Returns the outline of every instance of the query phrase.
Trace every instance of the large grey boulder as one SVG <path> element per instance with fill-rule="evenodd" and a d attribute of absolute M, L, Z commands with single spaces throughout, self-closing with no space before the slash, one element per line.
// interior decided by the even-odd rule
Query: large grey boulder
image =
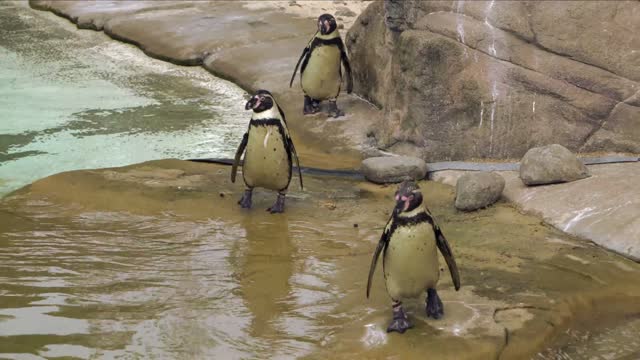
<path fill-rule="evenodd" d="M 455 207 L 460 210 L 467 211 L 471 211 L 486 207 L 494 203 L 500 198 L 505 185 L 505 179 L 500 175 L 493 172 L 480 171 L 478 172 L 470 172 L 463 175 L 459 178 L 456 184 L 456 190 Z"/>
<path fill-rule="evenodd" d="M 558 142 L 574 152 L 640 152 L 640 93 L 640 50 L 640 37 L 619 36 L 626 33 L 640 33 L 640 22 L 634 14 L 640 14 L 640 1 L 596 1 L 581 2 L 519 1 L 417 1 L 386 0 L 374 2 L 362 13 L 346 37 L 354 78 L 354 91 L 382 108 L 385 115 L 372 126 L 376 147 L 404 155 L 415 153 L 401 151 L 403 144 L 410 144 L 420 151 L 419 156 L 428 162 L 477 158 L 521 158 L 529 148 Z"/>
<path fill-rule="evenodd" d="M 416 157 L 400 156 L 395 156 L 391 157 L 374 157 L 363 160 L 361 169 L 366 179 L 375 183 L 397 183 L 406 180 L 421 180 L 426 176 L 427 166 L 424 161 Z"/>
<path fill-rule="evenodd" d="M 589 172 L 585 165 L 570 151 L 561 145 L 555 144 L 551 145 L 529 149 L 520 162 L 520 177 L 526 185 L 537 185 L 558 183 L 574 181 L 585 178 L 590 176 Z"/>

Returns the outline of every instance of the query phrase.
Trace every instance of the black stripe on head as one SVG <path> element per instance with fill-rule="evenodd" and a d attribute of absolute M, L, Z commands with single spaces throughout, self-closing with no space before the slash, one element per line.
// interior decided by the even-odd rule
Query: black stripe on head
<path fill-rule="evenodd" d="M 409 212 L 415 209 L 422 204 L 423 200 L 422 194 L 420 188 L 415 182 L 411 181 L 405 181 L 400 184 L 398 189 L 395 194 L 396 208 L 395 206 L 394 213 L 397 214 L 404 212 Z"/>
<path fill-rule="evenodd" d="M 336 19 L 330 14 L 322 14 L 318 19 L 318 30 L 322 35 L 326 35 L 330 34 L 334 31 L 336 30 L 337 26 Z"/>
<path fill-rule="evenodd" d="M 265 90 L 258 90 L 246 104 L 245 106 L 245 110 L 253 109 L 255 113 L 263 112 L 263 111 L 271 109 L 274 105 L 274 101 L 273 97 L 269 91 Z"/>

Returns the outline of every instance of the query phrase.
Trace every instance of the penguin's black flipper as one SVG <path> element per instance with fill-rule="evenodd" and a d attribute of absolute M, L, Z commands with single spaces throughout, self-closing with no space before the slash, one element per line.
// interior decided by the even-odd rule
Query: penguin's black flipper
<path fill-rule="evenodd" d="M 290 81 L 290 87 L 291 87 L 294 80 L 300 64 L 305 57 L 306 59 L 307 54 L 310 52 L 310 48 L 308 45 L 303 51 L 296 65 Z"/>
<path fill-rule="evenodd" d="M 287 129 L 285 136 L 285 145 L 289 153 L 294 157 L 295 157 L 296 165 L 298 169 L 300 185 L 302 190 L 304 190 L 302 177 L 301 173 L 301 169 L 299 163 L 299 158 L 296 151 L 292 140 L 289 134 Z M 287 126 L 285 114 L 284 113 L 280 106 L 276 106 L 281 116 L 283 123 Z"/>
<path fill-rule="evenodd" d="M 438 248 L 442 254 L 446 262 L 449 269 L 454 286 L 457 292 L 460 287 L 460 278 L 458 268 L 454 258 L 453 254 L 447 241 L 438 225 L 434 221 L 433 228 L 436 239 L 436 243 Z"/>
<path fill-rule="evenodd" d="M 238 164 L 239 166 L 240 159 L 245 149 L 248 142 L 248 132 L 243 135 L 243 138 L 236 152 L 234 162 L 232 166 L 231 177 L 231 182 L 235 184 L 235 180 L 237 171 Z"/>
<path fill-rule="evenodd" d="M 298 170 L 299 176 L 300 186 L 302 190 L 304 190 L 300 164 L 299 163 L 299 158 L 296 151 L 292 140 L 288 134 L 287 133 L 286 139 L 289 149 L 289 150 L 295 158 L 296 164 Z"/>
<path fill-rule="evenodd" d="M 373 255 L 372 261 L 370 267 L 368 278 L 366 293 L 366 297 L 369 298 L 370 291 L 372 280 L 378 260 L 380 253 L 384 251 L 386 252 L 386 248 L 389 242 L 393 220 L 393 216 L 392 216 L 385 227 L 378 244 Z"/>
<path fill-rule="evenodd" d="M 352 73 L 348 57 L 345 48 L 344 44 L 341 39 L 342 38 L 337 38 L 339 39 L 338 46 L 341 53 L 341 60 L 345 69 L 346 74 L 347 78 L 347 93 L 349 93 L 350 94 L 353 90 L 353 82 Z"/>

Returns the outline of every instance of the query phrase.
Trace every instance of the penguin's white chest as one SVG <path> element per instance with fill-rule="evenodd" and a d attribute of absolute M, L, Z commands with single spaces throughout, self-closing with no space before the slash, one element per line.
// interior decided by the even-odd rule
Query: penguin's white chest
<path fill-rule="evenodd" d="M 301 82 L 302 88 L 305 94 L 316 100 L 323 100 L 335 98 L 339 94 L 341 82 L 340 67 L 340 50 L 335 46 L 320 46 L 315 48 L 309 56 L 309 60 L 301 78 Z"/>
<path fill-rule="evenodd" d="M 276 126 L 252 126 L 249 132 L 249 137 L 243 165 L 243 177 L 247 185 L 251 187 L 261 187 L 274 190 L 283 190 L 288 186 L 291 175 L 291 166 L 281 133 Z"/>
<path fill-rule="evenodd" d="M 397 228 L 391 237 L 384 259 L 384 273 L 387 290 L 390 296 L 395 300 L 406 298 L 413 298 L 422 294 L 429 288 L 435 288 L 439 278 L 439 268 L 437 250 L 434 233 L 430 224 L 422 223 L 411 226 Z"/>

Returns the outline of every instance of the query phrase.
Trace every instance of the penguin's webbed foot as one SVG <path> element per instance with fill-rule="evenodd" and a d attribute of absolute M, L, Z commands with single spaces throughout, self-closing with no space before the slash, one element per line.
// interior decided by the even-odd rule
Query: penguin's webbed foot
<path fill-rule="evenodd" d="M 401 302 L 393 305 L 393 320 L 389 325 L 387 329 L 388 333 L 395 331 L 402 334 L 408 329 L 413 328 L 413 324 L 410 322 L 401 305 Z"/>
<path fill-rule="evenodd" d="M 320 102 L 317 100 L 312 99 L 308 96 L 305 96 L 304 98 L 303 115 L 312 115 L 318 113 L 320 110 Z"/>
<path fill-rule="evenodd" d="M 431 317 L 435 319 L 440 319 L 444 314 L 444 309 L 443 304 L 437 293 L 435 289 L 430 288 L 427 289 L 426 310 L 427 317 Z"/>
<path fill-rule="evenodd" d="M 334 101 L 329 101 L 328 109 L 328 113 L 330 117 L 332 117 L 337 118 L 345 115 L 344 111 L 340 110 L 337 105 L 337 101 L 333 100 Z"/>
<path fill-rule="evenodd" d="M 285 194 L 279 193 L 275 203 L 269 208 L 266 210 L 273 214 L 276 213 L 283 213 L 285 208 Z"/>
<path fill-rule="evenodd" d="M 246 189 L 242 197 L 238 202 L 241 206 L 241 208 L 251 208 L 252 204 L 252 190 L 250 189 Z"/>
<path fill-rule="evenodd" d="M 387 329 L 388 333 L 396 331 L 397 332 L 402 334 L 403 333 L 407 330 L 411 328 L 413 328 L 413 324 L 407 319 L 394 319 L 390 324 Z"/>

